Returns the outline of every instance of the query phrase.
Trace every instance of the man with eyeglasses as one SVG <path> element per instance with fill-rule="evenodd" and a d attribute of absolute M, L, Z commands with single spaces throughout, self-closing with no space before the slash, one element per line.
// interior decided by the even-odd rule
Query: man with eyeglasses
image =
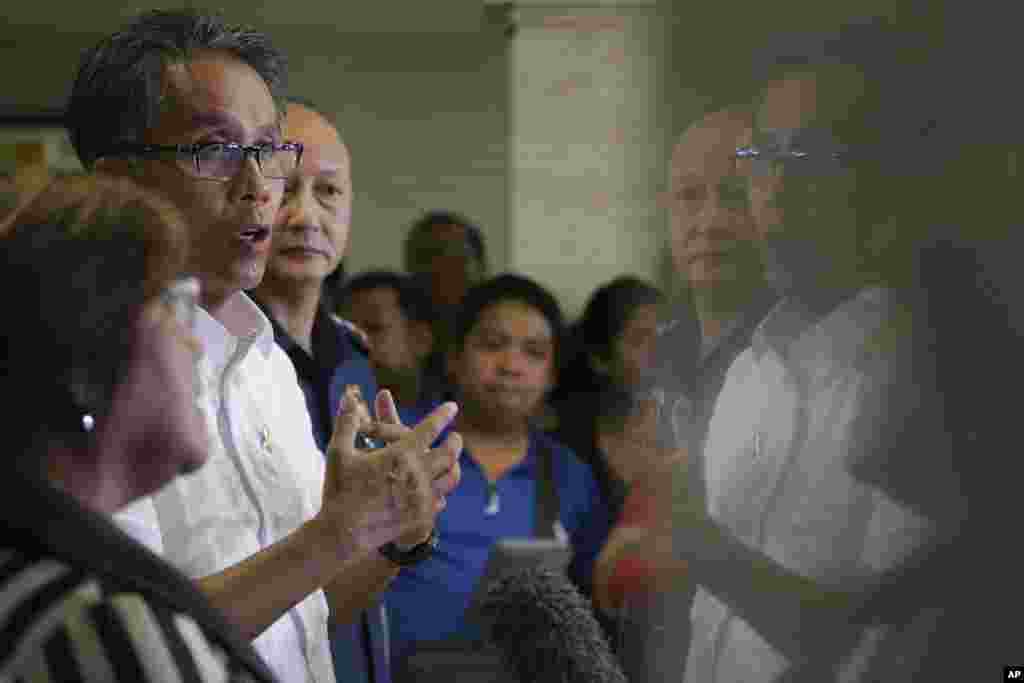
<path fill-rule="evenodd" d="M 83 55 L 68 107 L 66 124 L 82 164 L 103 173 L 132 176 L 139 184 L 161 191 L 182 210 L 190 231 L 190 269 L 201 283 L 201 306 L 194 327 L 206 350 L 198 368 L 200 390 L 197 401 L 209 438 L 210 458 L 197 473 L 180 478 L 119 516 L 122 526 L 186 573 L 249 639 L 281 681 L 334 682 L 327 632 L 328 609 L 340 620 L 351 620 L 374 599 L 382 561 L 377 550 L 429 524 L 458 478 L 458 436 L 433 450 L 429 446 L 450 420 L 455 406 L 444 405 L 411 432 L 401 427 L 385 402 L 384 423 L 367 424 L 350 399 L 339 414 L 325 460 L 314 440 L 306 405 L 289 358 L 275 343 L 270 321 L 243 292 L 261 283 L 286 179 L 303 157 L 302 145 L 283 141 L 279 107 L 285 72 L 284 58 L 264 35 L 197 11 L 151 12 L 143 15 Z M 356 451 L 357 431 L 395 442 L 370 454 Z"/>
<path fill-rule="evenodd" d="M 894 162 L 892 145 L 922 129 L 930 113 L 924 104 L 897 95 L 913 81 L 914 70 L 897 71 L 898 60 L 881 59 L 882 69 L 864 51 L 878 51 L 896 36 L 878 24 L 849 28 L 827 47 L 835 60 L 806 59 L 796 64 L 779 60 L 756 105 L 753 141 L 736 149 L 736 164 L 748 177 L 751 206 L 767 276 L 782 298 L 753 332 L 751 344 L 730 366 L 710 420 L 702 457 L 706 498 L 697 494 L 683 472 L 674 481 L 671 542 L 657 549 L 699 587 L 692 611 L 692 636 L 684 680 L 694 683 L 859 680 L 874 651 L 888 635 L 884 628 L 868 627 L 853 617 L 863 590 L 928 536 L 928 521 L 849 474 L 850 463 L 868 455 L 902 456 L 933 443 L 913 441 L 925 431 L 910 418 L 915 397 L 909 395 L 909 321 L 888 290 L 872 286 L 873 234 L 913 215 L 908 197 L 890 192 L 895 181 L 910 191 L 921 168 Z"/>

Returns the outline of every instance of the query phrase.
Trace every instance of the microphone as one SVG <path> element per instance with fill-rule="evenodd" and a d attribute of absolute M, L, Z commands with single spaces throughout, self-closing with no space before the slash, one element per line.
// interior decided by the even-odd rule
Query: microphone
<path fill-rule="evenodd" d="M 506 573 L 488 586 L 479 613 L 484 625 L 485 637 L 497 647 L 507 668 L 517 675 L 519 681 L 541 683 L 628 683 L 593 612 L 590 604 L 562 572 L 532 568 Z"/>

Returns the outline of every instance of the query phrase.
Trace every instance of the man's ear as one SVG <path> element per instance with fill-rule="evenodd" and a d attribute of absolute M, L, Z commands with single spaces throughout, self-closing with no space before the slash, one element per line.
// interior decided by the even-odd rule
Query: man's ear
<path fill-rule="evenodd" d="M 433 350 L 434 346 L 434 336 L 432 327 L 429 322 L 421 321 L 411 321 L 408 327 L 410 348 L 418 363 L 422 363 L 423 359 L 427 357 Z"/>

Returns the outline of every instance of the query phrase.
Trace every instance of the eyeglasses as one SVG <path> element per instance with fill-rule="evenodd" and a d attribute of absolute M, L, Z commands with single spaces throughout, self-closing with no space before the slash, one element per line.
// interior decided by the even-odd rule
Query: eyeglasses
<path fill-rule="evenodd" d="M 177 280 L 170 284 L 162 293 L 162 299 L 171 311 L 180 325 L 186 330 L 193 331 L 199 307 L 200 283 L 196 277 L 185 277 Z"/>
<path fill-rule="evenodd" d="M 734 158 L 738 161 L 747 161 L 752 175 L 773 175 L 778 165 L 783 166 L 787 175 L 798 176 L 814 176 L 835 175 L 849 170 L 848 156 L 845 152 L 832 149 L 808 150 L 796 147 L 773 145 L 747 146 L 736 148 Z"/>
<path fill-rule="evenodd" d="M 206 143 L 171 145 L 155 145 L 136 143 L 124 143 L 116 146 L 108 153 L 112 155 L 133 155 L 157 159 L 170 157 L 185 171 L 201 179 L 227 181 L 235 177 L 241 170 L 250 156 L 256 160 L 257 165 L 264 177 L 277 180 L 286 179 L 299 165 L 305 147 L 299 142 L 286 142 L 281 144 L 267 143 L 252 146 L 233 143 Z"/>

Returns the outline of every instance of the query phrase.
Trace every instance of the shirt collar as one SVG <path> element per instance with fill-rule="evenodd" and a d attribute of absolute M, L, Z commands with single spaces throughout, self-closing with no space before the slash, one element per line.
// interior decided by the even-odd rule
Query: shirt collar
<path fill-rule="evenodd" d="M 887 292 L 883 288 L 868 287 L 836 299 L 835 304 L 828 311 L 812 313 L 789 297 L 782 297 L 755 330 L 752 340 L 752 349 L 758 357 L 770 349 L 783 356 L 793 343 L 812 330 L 822 330 L 824 326 L 828 326 L 832 335 L 838 337 L 830 340 L 834 347 L 833 351 L 859 337 L 857 330 L 863 332 L 877 322 L 872 322 L 884 316 L 888 303 Z M 845 325 L 841 334 L 836 325 Z"/>
<path fill-rule="evenodd" d="M 796 304 L 794 300 L 788 297 L 783 297 L 768 313 L 755 330 L 752 336 L 751 345 L 753 351 L 759 357 L 769 350 L 773 350 L 780 355 L 784 355 L 787 348 L 815 323 L 818 318 Z"/>
<path fill-rule="evenodd" d="M 731 347 L 739 340 L 744 347 L 748 343 L 757 326 L 764 320 L 775 307 L 779 300 L 778 296 L 771 288 L 766 286 L 753 296 L 750 303 L 724 325 L 721 333 L 709 342 L 702 341 L 700 361 L 701 365 L 710 363 L 712 358 L 722 349 Z"/>
<path fill-rule="evenodd" d="M 228 299 L 222 310 L 221 320 L 214 318 L 203 307 L 198 310 L 195 330 L 197 335 L 203 342 L 205 355 L 215 367 L 223 367 L 238 347 L 244 347 L 245 354 L 251 346 L 257 348 L 265 357 L 269 357 L 275 342 L 271 323 L 255 303 L 243 292 L 238 292 Z"/>
<path fill-rule="evenodd" d="M 305 364 L 310 364 L 326 370 L 332 371 L 343 363 L 348 356 L 346 343 L 347 333 L 342 325 L 334 320 L 322 304 L 318 308 L 315 316 L 311 338 L 313 356 L 306 352 L 273 316 L 268 308 L 256 298 L 252 299 L 263 312 L 271 326 L 273 336 L 276 342 L 294 362 L 298 369 L 299 359 Z"/>

